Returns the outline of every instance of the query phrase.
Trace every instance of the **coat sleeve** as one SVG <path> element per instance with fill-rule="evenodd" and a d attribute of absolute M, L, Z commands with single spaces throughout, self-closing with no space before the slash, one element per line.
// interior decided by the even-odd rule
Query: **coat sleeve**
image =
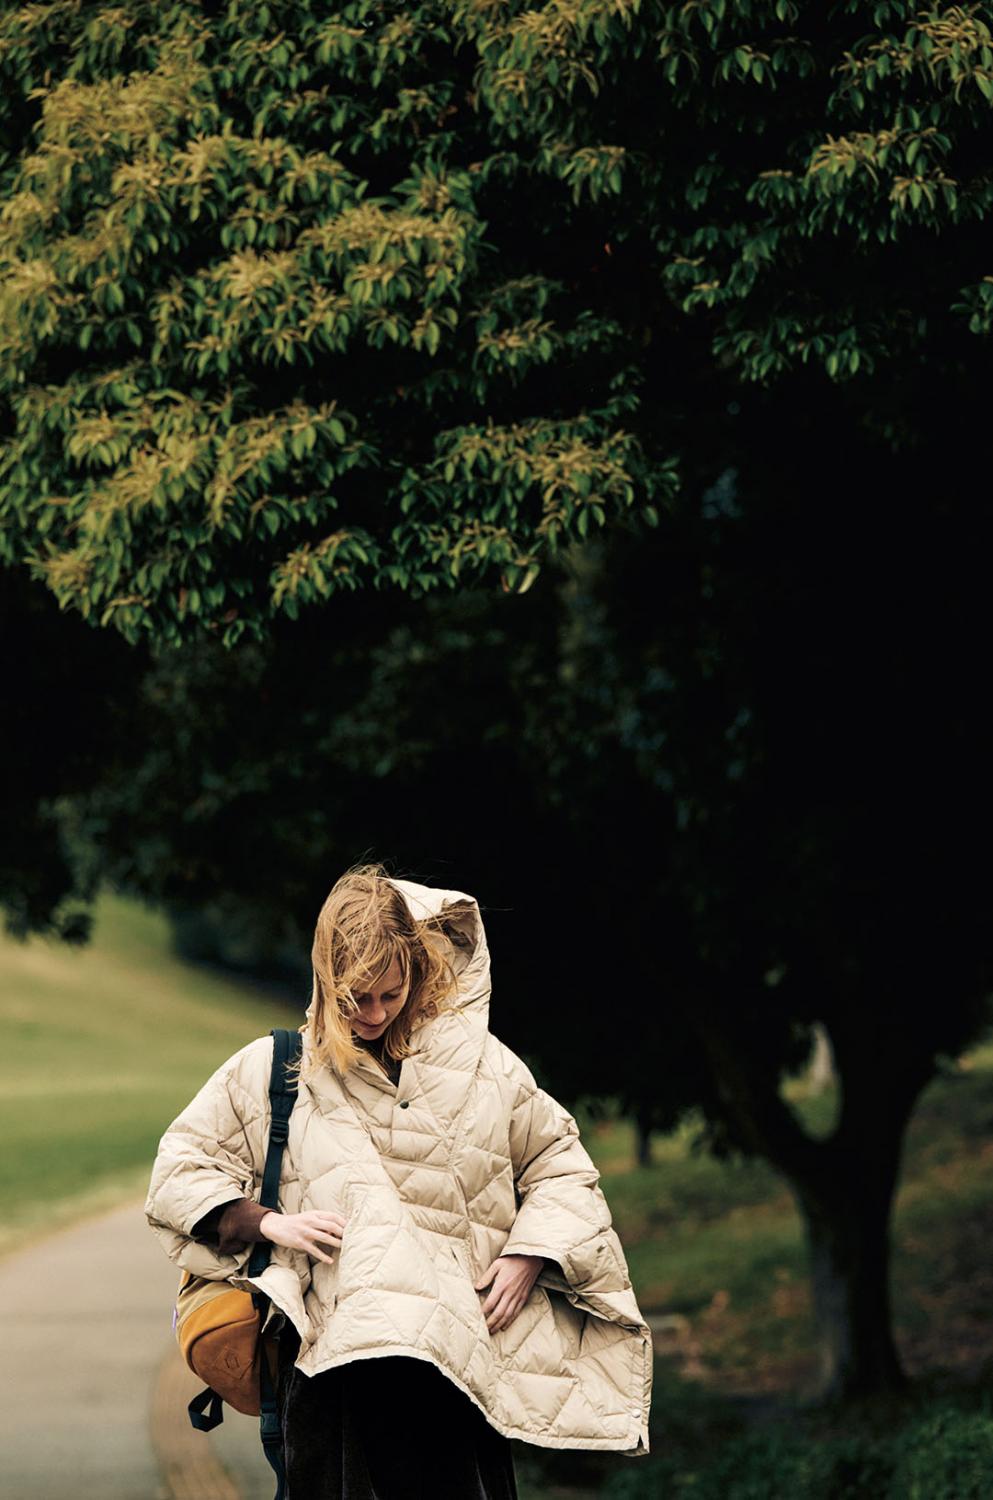
<path fill-rule="evenodd" d="M 504 1048 L 518 1086 L 510 1123 L 510 1150 L 519 1207 L 511 1233 L 501 1253 L 539 1255 L 557 1263 L 568 1286 L 581 1292 L 603 1294 L 626 1290 L 631 1285 L 624 1257 L 599 1180 L 599 1173 L 582 1144 L 574 1117 L 541 1088 L 522 1062 Z"/>
<path fill-rule="evenodd" d="M 171 1259 L 194 1275 L 220 1281 L 245 1272 L 252 1248 L 248 1242 L 222 1250 L 197 1236 L 196 1226 L 213 1209 L 239 1198 L 257 1199 L 263 1172 L 270 1113 L 268 1085 L 272 1053 L 271 1035 L 254 1041 L 226 1060 L 161 1136 L 144 1207 L 148 1222 Z"/>

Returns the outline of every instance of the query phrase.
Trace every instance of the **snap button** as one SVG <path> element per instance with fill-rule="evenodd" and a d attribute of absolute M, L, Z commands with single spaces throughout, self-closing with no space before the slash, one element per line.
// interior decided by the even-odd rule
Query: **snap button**
<path fill-rule="evenodd" d="M 399 1102 L 399 1108 L 403 1109 L 407 1109 L 409 1106 L 409 1100 L 404 1100 Z"/>

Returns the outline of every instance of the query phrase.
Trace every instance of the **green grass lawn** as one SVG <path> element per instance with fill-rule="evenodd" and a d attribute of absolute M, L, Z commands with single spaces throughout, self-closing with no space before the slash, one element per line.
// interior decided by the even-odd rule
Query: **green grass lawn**
<path fill-rule="evenodd" d="M 5 936 L 0 943 L 0 1129 L 5 1148 L 0 1159 L 0 1254 L 54 1228 L 121 1202 L 146 1188 L 159 1136 L 215 1067 L 248 1041 L 275 1026 L 299 1024 L 302 1017 L 248 987 L 184 962 L 171 954 L 165 919 L 138 905 L 107 894 L 99 902 L 93 943 L 81 950 L 34 938 L 23 944 Z"/>

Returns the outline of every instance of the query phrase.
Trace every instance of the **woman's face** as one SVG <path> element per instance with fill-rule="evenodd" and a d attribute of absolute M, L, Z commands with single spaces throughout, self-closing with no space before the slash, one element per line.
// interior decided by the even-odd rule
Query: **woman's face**
<path fill-rule="evenodd" d="M 353 997 L 358 1008 L 358 1016 L 352 1019 L 351 1026 L 355 1035 L 364 1040 L 372 1040 L 380 1037 L 407 1001 L 407 992 L 403 985 L 402 972 L 398 959 L 394 959 L 389 969 L 364 992 L 356 992 Z"/>

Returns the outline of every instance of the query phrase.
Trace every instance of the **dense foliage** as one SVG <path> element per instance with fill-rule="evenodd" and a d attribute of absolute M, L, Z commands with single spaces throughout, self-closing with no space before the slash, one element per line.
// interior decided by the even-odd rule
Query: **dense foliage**
<path fill-rule="evenodd" d="M 424 590 L 482 580 L 520 591 L 563 544 L 620 521 L 651 525 L 672 495 L 678 464 L 696 465 L 700 416 L 717 426 L 739 387 L 776 388 L 807 367 L 865 391 L 901 366 L 956 362 L 993 320 L 993 283 L 983 222 L 993 194 L 988 164 L 993 55 L 987 6 L 761 0 L 557 0 L 543 7 L 458 0 L 246 3 L 93 5 L 53 0 L 0 14 L 0 373 L 3 558 L 30 564 L 64 605 L 136 639 L 172 642 L 205 626 L 230 643 L 339 590 L 366 585 Z M 870 421 L 895 442 L 914 435 L 915 411 L 864 399 Z"/>

